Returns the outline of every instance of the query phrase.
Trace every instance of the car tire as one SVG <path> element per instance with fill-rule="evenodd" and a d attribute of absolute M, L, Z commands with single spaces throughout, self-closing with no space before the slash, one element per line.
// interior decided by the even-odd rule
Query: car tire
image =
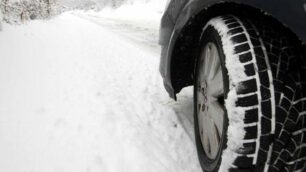
<path fill-rule="evenodd" d="M 206 172 L 226 172 L 245 171 L 249 172 L 295 171 L 305 168 L 306 156 L 305 140 L 306 136 L 306 117 L 303 113 L 305 100 L 303 95 L 304 81 L 302 75 L 303 69 L 298 69 L 295 65 L 303 63 L 301 51 L 297 49 L 293 41 L 269 23 L 259 22 L 253 22 L 254 20 L 229 15 L 214 18 L 209 21 L 204 28 L 200 39 L 195 70 L 194 89 L 194 111 L 196 144 L 201 167 Z"/>

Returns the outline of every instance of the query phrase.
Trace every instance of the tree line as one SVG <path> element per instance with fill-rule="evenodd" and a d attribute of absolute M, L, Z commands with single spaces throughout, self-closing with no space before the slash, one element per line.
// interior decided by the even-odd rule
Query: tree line
<path fill-rule="evenodd" d="M 96 9 L 98 10 L 106 6 L 114 8 L 120 7 L 124 3 L 138 0 L 0 0 L 0 22 L 3 21 L 9 23 L 21 23 L 28 20 L 41 19 L 45 19 L 53 15 L 72 9 Z"/>
<path fill-rule="evenodd" d="M 0 10 L 2 14 L 2 20 L 9 23 L 17 23 L 28 20 L 38 19 L 42 19 L 46 18 L 50 16 L 52 12 L 53 3 L 55 3 L 51 0 L 24 0 L 14 1 L 6 0 L 2 0 L 0 6 Z"/>

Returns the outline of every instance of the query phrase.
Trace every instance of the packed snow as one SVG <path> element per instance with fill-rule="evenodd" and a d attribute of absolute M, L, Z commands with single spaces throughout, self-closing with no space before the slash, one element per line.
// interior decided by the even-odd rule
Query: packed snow
<path fill-rule="evenodd" d="M 180 93 L 178 102 L 171 100 L 163 88 L 162 80 L 158 71 L 160 49 L 157 44 L 158 26 L 161 13 L 157 13 L 150 18 L 142 17 L 130 17 L 110 10 L 99 12 L 84 12 L 78 11 L 68 12 L 47 21 L 34 21 L 18 26 L 3 24 L 3 29 L 0 33 L 0 145 L 0 172 L 123 172 L 201 172 L 197 159 L 193 135 L 192 88 L 187 88 Z"/>

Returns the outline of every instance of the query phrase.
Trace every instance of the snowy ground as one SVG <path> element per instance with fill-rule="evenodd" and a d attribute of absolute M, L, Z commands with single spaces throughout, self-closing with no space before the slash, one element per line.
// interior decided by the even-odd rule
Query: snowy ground
<path fill-rule="evenodd" d="M 4 25 L 3 30 L 0 34 L 0 137 L 0 172 L 7 172 L 155 172 L 200 172 L 195 149 L 193 134 L 192 99 L 192 88 L 185 89 L 179 96 L 179 102 L 175 102 L 169 98 L 163 87 L 158 68 L 160 50 L 157 44 L 158 26 L 159 20 L 158 16 L 148 20 L 139 18 L 135 20 L 99 13 L 69 12 L 48 21 L 34 21 L 22 26 L 14 26 Z"/>

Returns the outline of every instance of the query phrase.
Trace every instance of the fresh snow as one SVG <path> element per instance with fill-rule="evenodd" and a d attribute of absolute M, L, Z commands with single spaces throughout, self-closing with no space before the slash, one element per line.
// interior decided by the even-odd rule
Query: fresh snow
<path fill-rule="evenodd" d="M 115 18 L 102 12 L 101 13 L 75 11 L 66 13 L 47 21 L 33 21 L 21 26 L 3 24 L 3 29 L 0 33 L 0 144 L 0 172 L 7 172 L 140 172 L 201 172 L 197 159 L 193 133 L 192 88 L 187 88 L 180 94 L 178 103 L 171 100 L 165 91 L 158 70 L 160 49 L 156 42 L 160 13 L 147 20 L 135 20 L 115 14 Z"/>

